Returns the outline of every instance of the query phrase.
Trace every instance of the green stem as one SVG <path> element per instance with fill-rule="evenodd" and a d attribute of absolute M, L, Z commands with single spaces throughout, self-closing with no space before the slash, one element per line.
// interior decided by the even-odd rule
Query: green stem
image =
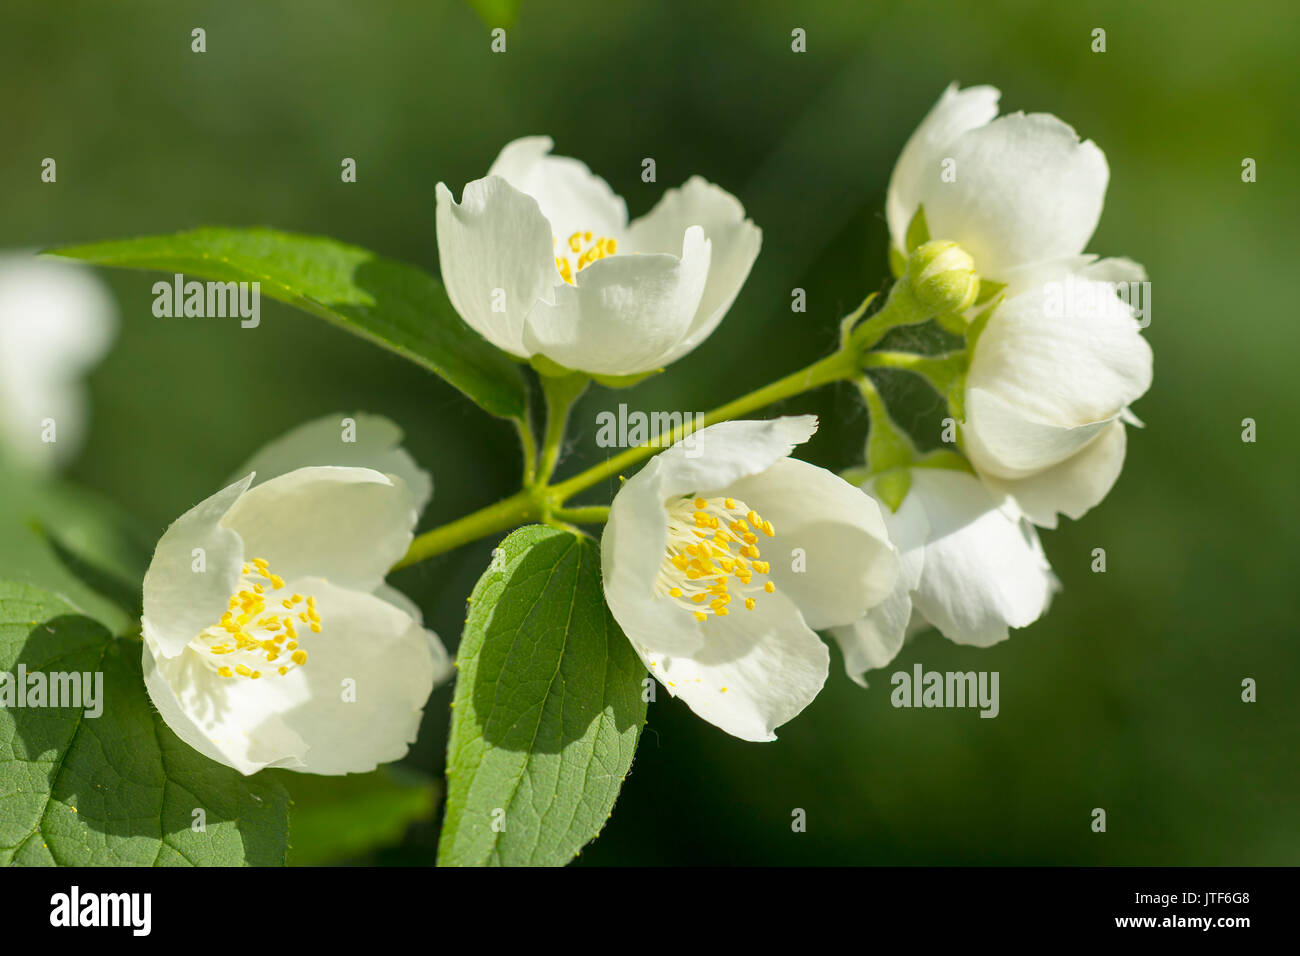
<path fill-rule="evenodd" d="M 852 379 L 860 374 L 865 351 L 895 326 L 918 323 L 927 319 L 904 283 L 896 283 L 883 309 L 852 330 L 842 349 L 800 370 L 705 413 L 701 421 L 687 420 L 666 437 L 625 451 L 560 483 L 547 484 L 557 464 L 569 408 L 589 383 L 585 375 L 540 376 L 548 406 L 548 420 L 539 467 L 526 470 L 525 487 L 515 495 L 415 538 L 407 554 L 393 569 L 409 566 L 484 536 L 531 521 L 586 523 L 600 523 L 608 519 L 607 506 L 564 508 L 563 504 L 576 494 L 656 454 L 698 428 L 729 420 L 827 384 Z M 531 429 L 521 425 L 520 431 L 527 461 L 536 460 Z"/>
<path fill-rule="evenodd" d="M 725 404 L 707 413 L 698 421 L 688 420 L 673 430 L 666 439 L 661 435 L 656 442 L 633 447 L 567 480 L 551 486 L 556 500 L 562 503 L 581 491 L 636 464 L 678 441 L 694 430 L 733 418 L 829 383 L 850 379 L 858 371 L 853 352 L 839 351 L 779 380 Z"/>
<path fill-rule="evenodd" d="M 535 483 L 537 462 L 537 450 L 530 412 L 525 412 L 524 418 L 513 419 L 521 442 L 523 462 L 523 485 L 527 487 Z"/>
<path fill-rule="evenodd" d="M 558 519 L 576 524 L 592 524 L 603 523 L 607 521 L 610 510 L 609 506 L 587 506 L 585 507 L 563 508 L 555 508 L 552 513 Z"/>
<path fill-rule="evenodd" d="M 543 518 L 545 510 L 534 489 L 525 488 L 510 497 L 425 533 L 415 538 L 405 556 L 394 566 L 393 570 L 409 566 L 493 533 Z"/>
<path fill-rule="evenodd" d="M 892 286 L 886 303 L 879 312 L 849 332 L 848 347 L 861 356 L 874 346 L 891 330 L 901 326 L 918 324 L 929 320 L 933 316 L 917 299 L 907 281 L 901 279 Z"/>
<path fill-rule="evenodd" d="M 557 465 L 562 448 L 570 410 L 574 402 L 588 387 L 590 380 L 586 375 L 577 373 L 563 376 L 539 375 L 546 402 L 547 416 L 546 432 L 543 440 L 540 463 L 533 484 L 544 486 L 548 483 Z"/>
<path fill-rule="evenodd" d="M 962 350 L 930 356 L 902 352 L 884 351 L 872 352 L 863 356 L 862 365 L 866 368 L 891 368 L 904 370 L 922 376 L 942 395 L 946 395 L 951 387 L 966 370 L 966 352 Z"/>

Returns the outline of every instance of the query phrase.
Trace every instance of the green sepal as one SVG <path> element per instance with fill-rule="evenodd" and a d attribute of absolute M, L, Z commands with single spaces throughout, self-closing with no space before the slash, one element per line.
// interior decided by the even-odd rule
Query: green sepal
<path fill-rule="evenodd" d="M 889 263 L 889 267 L 892 275 L 895 279 L 899 279 L 906 273 L 907 260 L 906 256 L 891 244 L 888 251 Z"/>
<path fill-rule="evenodd" d="M 891 511 L 896 513 L 901 506 L 912 484 L 912 477 L 910 468 L 895 468 L 881 474 L 876 479 L 873 488 L 875 495 L 888 505 Z"/>
<path fill-rule="evenodd" d="M 981 278 L 980 291 L 975 301 L 975 305 L 982 305 L 992 299 L 1006 288 L 1006 284 L 987 279 Z"/>
<path fill-rule="evenodd" d="M 947 449 L 936 449 L 922 456 L 914 462 L 914 467 L 958 471 L 975 474 L 973 467 L 965 456 L 957 452 Z"/>
<path fill-rule="evenodd" d="M 923 244 L 929 241 L 931 237 L 926 220 L 923 206 L 918 206 L 917 210 L 907 228 L 905 240 L 905 250 L 909 254 Z"/>
<path fill-rule="evenodd" d="M 653 376 L 664 372 L 663 367 L 645 372 L 626 375 L 614 375 L 594 374 L 590 376 L 593 381 L 605 387 L 613 389 L 619 389 L 631 387 Z"/>

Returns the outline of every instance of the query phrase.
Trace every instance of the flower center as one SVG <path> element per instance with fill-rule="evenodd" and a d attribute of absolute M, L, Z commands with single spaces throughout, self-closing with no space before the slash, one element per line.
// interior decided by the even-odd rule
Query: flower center
<path fill-rule="evenodd" d="M 200 654 L 207 666 L 222 677 L 260 678 L 269 664 L 280 676 L 307 662 L 308 653 L 298 645 L 299 625 L 314 634 L 322 633 L 321 620 L 312 595 L 286 594 L 284 579 L 273 573 L 264 559 L 256 558 L 241 568 L 240 588 L 229 598 L 229 608 L 215 625 L 206 628 L 188 645 Z"/>
<path fill-rule="evenodd" d="M 571 285 L 575 284 L 575 275 L 589 265 L 598 260 L 615 254 L 617 250 L 617 240 L 607 237 L 594 237 L 591 231 L 573 233 L 566 242 L 565 247 L 561 250 L 558 237 L 553 237 L 553 244 L 557 251 L 555 262 L 561 277 L 565 282 Z"/>
<path fill-rule="evenodd" d="M 741 501 L 730 497 L 701 498 L 680 498 L 668 505 L 668 533 L 664 559 L 655 581 L 655 596 L 666 597 L 704 622 L 710 614 L 720 617 L 728 616 L 733 594 L 744 595 L 743 606 L 749 611 L 755 607 L 755 598 L 749 595 L 759 592 L 774 593 L 775 585 L 770 579 L 758 586 L 752 583 L 753 573 L 767 575 L 771 565 L 762 559 L 757 543 L 759 534 L 774 537 L 774 526 Z"/>

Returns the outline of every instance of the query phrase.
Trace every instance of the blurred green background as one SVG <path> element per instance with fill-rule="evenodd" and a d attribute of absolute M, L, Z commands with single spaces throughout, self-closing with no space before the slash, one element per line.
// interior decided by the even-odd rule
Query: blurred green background
<path fill-rule="evenodd" d="M 698 172 L 735 193 L 764 233 L 763 254 L 720 331 L 668 373 L 627 392 L 591 391 L 582 402 L 562 476 L 596 460 L 594 416 L 604 408 L 704 410 L 816 358 L 832 347 L 838 317 L 887 280 L 883 190 L 901 144 L 950 80 L 1001 86 L 1004 110 L 1052 111 L 1104 148 L 1112 168 L 1108 203 L 1090 251 L 1139 259 L 1153 277 L 1154 389 L 1135 406 L 1147 429 L 1131 432 L 1126 470 L 1104 505 L 1043 539 L 1064 589 L 1045 619 L 989 651 L 956 647 L 929 633 L 908 644 L 896 666 L 1000 671 L 1001 716 L 982 721 L 973 710 L 893 710 L 887 669 L 864 691 L 846 679 L 836 650 L 826 691 L 770 745 L 734 741 L 661 693 L 614 818 L 580 864 L 795 863 L 1292 864 L 1300 861 L 1300 735 L 1295 426 L 1300 410 L 1294 289 L 1300 134 L 1294 48 L 1300 11 L 1293 3 L 873 3 L 523 2 L 503 56 L 490 53 L 487 26 L 463 1 L 356 4 L 337 0 L 229 4 L 139 0 L 128 5 L 7 3 L 0 17 L 0 78 L 6 91 L 0 248 L 32 247 L 226 223 L 328 234 L 437 270 L 433 186 L 481 177 L 503 143 L 524 134 L 549 133 L 559 154 L 579 156 L 643 214 L 667 188 Z M 430 375 L 304 315 L 268 301 L 255 334 L 230 321 L 154 319 L 149 274 L 105 273 L 124 311 L 120 341 L 90 379 L 94 407 L 90 441 L 68 478 L 138 517 L 150 541 L 265 441 L 312 416 L 363 409 L 392 416 L 437 484 L 425 528 L 513 492 L 519 474 L 515 435 Z M 453 647 L 471 588 L 494 542 L 482 542 L 394 576 Z M 858 463 L 867 420 L 848 388 L 791 400 L 779 412 L 818 412 L 823 426 L 804 456 L 834 469 Z M 932 445 L 941 411 L 937 397 L 912 382 L 884 382 L 899 418 Z M 451 694 L 436 690 L 410 766 L 441 773 Z M 48 570 L 10 520 L 0 574 L 42 580 Z M 409 828 L 401 846 L 354 860 L 427 863 L 437 828 L 432 821 Z M 4 512 L 12 519 L 31 494 L 8 479 Z M 44 156 L 57 158 L 58 184 L 38 181 Z M 791 288 L 807 289 L 808 313 L 789 312 Z M 357 159 L 358 183 L 340 183 L 341 158 Z M 656 158 L 659 183 L 640 182 L 641 158 Z M 1092 548 L 1107 549 L 1108 573 L 1089 572 Z M 1242 678 L 1258 680 L 1258 703 L 1240 701 Z M 1241 182 L 1242 158 L 1258 160 L 1258 183 Z M 207 53 L 189 51 L 193 27 L 207 29 Z M 1258 421 L 1258 443 L 1241 442 L 1242 418 Z M 1090 831 L 1092 808 L 1107 809 L 1107 833 Z M 791 53 L 792 28 L 807 30 L 807 53 Z M 793 809 L 807 810 L 807 833 L 791 832 Z M 1091 52 L 1095 27 L 1107 30 L 1107 52 Z"/>

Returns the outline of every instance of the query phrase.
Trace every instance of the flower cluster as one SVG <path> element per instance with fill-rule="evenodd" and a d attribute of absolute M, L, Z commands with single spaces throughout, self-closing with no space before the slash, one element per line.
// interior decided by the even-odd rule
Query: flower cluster
<path fill-rule="evenodd" d="M 851 677 L 888 665 L 909 635 L 930 625 L 954 642 L 987 647 L 1041 617 L 1058 587 L 1034 526 L 1053 528 L 1062 513 L 1077 519 L 1103 498 L 1117 479 L 1125 453 L 1125 425 L 1138 423 L 1127 407 L 1150 387 L 1152 358 L 1122 284 L 1146 280 L 1136 263 L 1083 254 L 1101 212 L 1108 169 L 1101 151 L 1053 116 L 1016 114 L 996 119 L 998 90 L 949 88 L 902 150 L 889 186 L 886 209 L 897 272 L 921 315 L 965 335 L 964 378 L 950 394 L 961 452 L 868 463 L 872 468 L 855 498 L 829 472 L 782 457 L 811 431 L 805 419 L 726 423 L 699 433 L 705 459 L 690 463 L 675 449 L 663 453 L 619 491 L 604 539 L 606 594 L 614 614 L 655 677 L 705 719 L 744 739 L 763 740 L 813 699 L 825 677 L 826 657 L 810 630 L 827 629 L 840 645 Z M 734 514 L 764 515 L 763 561 L 736 550 Z M 737 573 L 753 594 L 751 571 L 762 571 L 787 599 L 757 594 L 726 619 Z M 893 429 L 881 406 L 872 410 L 872 429 Z"/>
<path fill-rule="evenodd" d="M 654 457 L 622 485 L 609 508 L 601 545 L 604 594 L 611 612 L 652 676 L 705 720 L 744 740 L 765 741 L 813 700 L 827 679 L 830 653 L 818 630 L 835 638 L 853 680 L 892 661 L 909 635 L 931 625 L 953 642 L 988 647 L 1042 616 L 1058 586 L 1037 534 L 1065 515 L 1077 519 L 1106 496 L 1121 470 L 1132 404 L 1150 386 L 1152 357 L 1135 314 L 1129 287 L 1146 281 L 1138 264 L 1084 253 L 1102 210 L 1108 172 L 1102 151 L 1052 115 L 998 115 L 996 89 L 948 89 L 906 144 L 891 177 L 885 206 L 897 284 L 879 314 L 849 317 L 837 355 L 756 394 L 753 408 L 826 381 L 856 379 L 871 413 L 867 460 L 851 481 L 791 456 L 818 428 L 810 415 L 749 422 L 727 414 Z M 161 538 L 145 583 L 143 629 L 146 682 L 159 713 L 181 737 L 203 753 L 247 773 L 270 766 L 330 774 L 365 770 L 406 753 L 432 687 L 451 674 L 447 655 L 412 603 L 383 581 L 408 550 L 417 518 L 433 492 L 430 478 L 398 446 L 401 434 L 384 419 L 355 416 L 353 440 L 340 440 L 337 418 L 309 424 L 262 451 L 228 485 L 176 521 Z M 495 346 L 533 364 L 544 380 L 619 383 L 661 369 L 698 346 L 722 322 L 756 259 L 762 237 L 735 198 L 698 177 L 667 193 L 648 215 L 629 223 L 625 203 L 580 161 L 550 155 L 551 140 L 535 136 L 506 145 L 484 178 L 465 185 L 459 203 L 442 183 L 437 188 L 437 239 L 448 298 L 465 322 Z M 876 329 L 930 320 L 962 338 L 963 348 L 942 357 L 910 356 L 914 372 L 943 366 L 956 446 L 923 454 L 898 430 L 865 372 Z M 549 467 L 540 479 L 526 477 L 525 506 L 550 501 Z M 558 523 L 563 508 L 534 515 Z"/>

